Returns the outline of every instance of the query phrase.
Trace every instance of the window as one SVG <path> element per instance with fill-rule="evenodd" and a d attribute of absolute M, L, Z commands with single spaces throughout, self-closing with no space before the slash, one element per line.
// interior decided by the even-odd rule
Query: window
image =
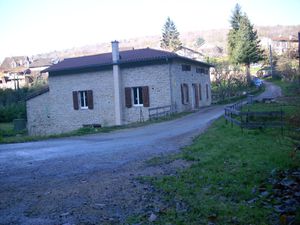
<path fill-rule="evenodd" d="M 205 69 L 201 67 L 197 67 L 196 69 L 196 73 L 205 74 Z"/>
<path fill-rule="evenodd" d="M 131 108 L 133 104 L 133 106 L 141 106 L 148 107 L 150 106 L 149 91 L 149 87 L 147 86 L 143 86 L 141 87 L 126 87 L 125 90 L 125 104 L 127 108 Z"/>
<path fill-rule="evenodd" d="M 142 106 L 143 104 L 143 91 L 142 87 L 134 87 L 132 88 L 133 94 L 133 105 L 136 106 Z"/>
<path fill-rule="evenodd" d="M 73 91 L 73 107 L 75 110 L 84 109 L 93 109 L 93 91 L 91 90 L 86 90 L 82 91 Z"/>
<path fill-rule="evenodd" d="M 191 71 L 191 65 L 182 65 L 182 71 Z"/>
<path fill-rule="evenodd" d="M 207 68 L 204 69 L 204 74 L 208 74 L 207 75 L 209 74 L 209 69 Z"/>
<path fill-rule="evenodd" d="M 196 73 L 201 73 L 201 68 L 200 67 L 196 67 Z"/>
<path fill-rule="evenodd" d="M 189 93 L 188 84 L 184 84 L 186 83 L 182 84 L 181 85 L 181 90 L 182 104 L 188 104 L 189 102 Z"/>
<path fill-rule="evenodd" d="M 79 103 L 81 109 L 88 109 L 87 100 L 88 102 L 87 97 L 87 91 L 79 91 L 78 93 L 79 101 L 80 105 Z"/>

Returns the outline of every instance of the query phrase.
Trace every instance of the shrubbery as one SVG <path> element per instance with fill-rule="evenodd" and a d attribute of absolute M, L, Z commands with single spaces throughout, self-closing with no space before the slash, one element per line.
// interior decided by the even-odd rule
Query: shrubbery
<path fill-rule="evenodd" d="M 276 67 L 276 71 L 284 81 L 289 81 L 287 82 L 295 81 L 297 78 L 298 60 L 294 59 L 291 59 L 283 56 L 278 59 Z"/>
<path fill-rule="evenodd" d="M 40 87 L 35 87 L 33 88 L 21 88 L 17 90 L 7 89 L 0 89 L 0 122 L 10 122 L 16 119 L 22 118 L 26 119 L 26 105 L 25 100 L 26 96 L 37 90 Z"/>
<path fill-rule="evenodd" d="M 228 60 L 223 60 L 219 61 L 215 60 L 216 61 L 212 62 L 215 66 L 212 72 L 213 77 L 212 80 L 212 94 L 215 99 L 213 100 L 222 101 L 235 97 L 241 96 L 244 92 L 250 89 L 250 88 L 247 82 L 246 77 L 243 70 L 238 66 L 232 66 Z"/>
<path fill-rule="evenodd" d="M 14 120 L 14 119 L 25 118 L 26 118 L 26 106 L 24 101 L 16 103 L 15 103 L 5 106 L 6 107 L 1 106 L 0 109 L 0 122 L 10 122 Z"/>

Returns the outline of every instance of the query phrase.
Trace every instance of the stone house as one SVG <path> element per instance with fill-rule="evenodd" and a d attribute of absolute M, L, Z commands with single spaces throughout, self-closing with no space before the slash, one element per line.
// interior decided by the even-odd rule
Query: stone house
<path fill-rule="evenodd" d="M 145 120 L 149 119 L 149 109 L 165 106 L 171 106 L 172 110 L 178 112 L 193 110 L 211 104 L 211 92 L 209 72 L 210 65 L 206 63 L 180 56 L 175 53 L 147 48 L 124 51 L 119 51 L 118 41 L 113 41 L 112 46 L 112 53 L 108 53 L 74 58 L 69 58 L 51 66 L 43 72 L 49 72 L 48 82 L 49 87 L 27 99 L 27 126 L 30 135 L 41 135 L 56 134 L 71 131 L 86 125 L 110 126 L 127 124 L 138 121 L 142 118 Z"/>
<path fill-rule="evenodd" d="M 177 53 L 178 55 L 193 59 L 197 60 L 202 61 L 205 59 L 205 56 L 200 52 L 190 48 L 183 46 L 182 46 L 176 51 L 176 55 Z"/>
<path fill-rule="evenodd" d="M 273 50 L 279 55 L 283 55 L 281 54 L 287 53 L 292 56 L 296 56 L 297 55 L 298 45 L 298 38 L 294 35 L 285 36 L 279 35 L 281 36 L 275 37 L 272 40 L 272 44 Z"/>
<path fill-rule="evenodd" d="M 0 66 L 0 71 L 3 75 L 0 78 L 0 88 L 3 89 L 9 88 L 12 89 L 18 89 L 18 88 L 26 86 L 28 82 L 27 82 L 26 78 L 30 72 L 29 67 L 30 61 L 29 57 L 25 56 L 16 56 L 14 57 L 6 57 Z"/>
<path fill-rule="evenodd" d="M 47 84 L 48 78 L 48 73 L 42 73 L 42 71 L 46 69 L 53 64 L 55 60 L 54 60 L 50 58 L 36 58 L 38 59 L 34 59 L 30 65 L 29 68 L 31 72 L 32 79 L 38 84 Z"/>

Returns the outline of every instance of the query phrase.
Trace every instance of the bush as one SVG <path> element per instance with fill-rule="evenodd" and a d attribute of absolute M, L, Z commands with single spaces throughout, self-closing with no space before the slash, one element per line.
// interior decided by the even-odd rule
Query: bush
<path fill-rule="evenodd" d="M 4 90 L 0 89 L 0 122 L 11 122 L 15 119 L 23 118 L 26 119 L 26 107 L 25 98 L 32 93 L 42 87 L 38 86 L 35 86 L 37 87 L 27 88 L 28 87 L 18 89 L 18 90 L 8 89 L 4 89 Z"/>
<path fill-rule="evenodd" d="M 297 60 L 293 60 L 285 57 L 282 57 L 278 59 L 277 65 L 276 67 L 277 73 L 279 73 L 283 80 L 291 82 L 291 81 L 295 81 L 297 77 L 297 69 L 298 63 L 297 65 Z"/>
<path fill-rule="evenodd" d="M 4 107 L 0 107 L 0 122 L 10 122 L 14 120 L 15 119 L 26 118 L 26 107 L 25 102 L 18 102 L 20 103 L 15 103 Z"/>

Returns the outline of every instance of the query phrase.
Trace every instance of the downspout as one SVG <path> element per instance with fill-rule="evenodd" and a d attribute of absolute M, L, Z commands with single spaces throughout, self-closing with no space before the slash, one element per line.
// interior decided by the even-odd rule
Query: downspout
<path fill-rule="evenodd" d="M 120 60 L 119 51 L 119 42 L 117 41 L 113 41 L 112 43 L 111 41 L 112 47 L 112 54 L 113 70 L 114 90 L 114 96 L 115 116 L 115 125 L 122 125 L 122 115 L 121 88 L 121 80 L 119 64 L 119 58 Z"/>
<path fill-rule="evenodd" d="M 169 75 L 170 85 L 170 91 L 171 99 L 170 97 L 171 103 L 171 111 L 174 112 L 176 111 L 176 106 L 173 101 L 173 82 L 171 69 L 172 65 L 171 63 L 172 61 L 167 58 L 166 57 L 166 61 L 168 64 Z"/>

